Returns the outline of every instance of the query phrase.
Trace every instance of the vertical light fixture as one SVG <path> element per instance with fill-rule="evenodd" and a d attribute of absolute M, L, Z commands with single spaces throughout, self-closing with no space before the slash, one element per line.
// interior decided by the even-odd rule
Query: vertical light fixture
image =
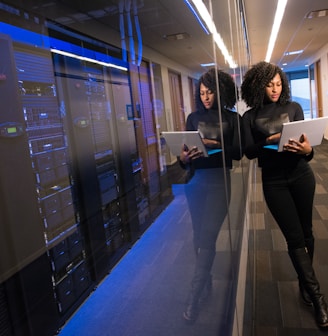
<path fill-rule="evenodd" d="M 273 50 L 277 37 L 280 27 L 287 3 L 288 0 L 278 0 L 278 2 L 274 20 L 271 32 L 271 34 L 268 46 L 267 53 L 265 59 L 266 62 L 270 62 Z"/>

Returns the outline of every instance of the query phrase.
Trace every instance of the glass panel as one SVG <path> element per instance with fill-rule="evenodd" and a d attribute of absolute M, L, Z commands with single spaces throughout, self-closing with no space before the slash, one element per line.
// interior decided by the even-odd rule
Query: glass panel
<path fill-rule="evenodd" d="M 11 321 L 22 321 L 13 326 L 12 334 L 54 334 L 63 321 L 69 321 L 59 334 L 87 334 L 91 330 L 100 335 L 105 333 L 154 335 L 163 329 L 166 335 L 242 335 L 247 259 L 247 223 L 244 218 L 248 161 L 234 156 L 230 164 L 232 138 L 231 129 L 236 131 L 237 154 L 241 154 L 240 116 L 245 108 L 238 97 L 238 90 L 249 61 L 243 18 L 243 1 L 202 1 L 216 30 L 209 33 L 205 22 L 194 17 L 198 12 L 193 2 L 180 0 L 106 1 L 95 0 L 91 2 L 64 0 L 43 4 L 36 0 L 23 1 L 19 6 L 10 0 L 1 4 L 0 41 L 3 53 L 0 77 L 3 101 L 8 101 L 8 110 L 0 115 L 2 165 L 0 191 L 6 201 L 0 209 L 1 228 L 7 237 L 1 246 L 0 275 L 0 292 L 6 311 L 16 316 L 3 315 L 0 325 L 11 325 Z M 235 81 L 236 104 L 213 108 L 214 124 L 202 119 L 195 127 L 222 148 L 215 159 L 207 158 L 207 169 L 201 169 L 186 183 L 187 173 L 165 143 L 160 133 L 183 128 L 189 114 L 197 109 L 194 97 L 199 95 L 198 78 L 211 68 L 215 70 L 215 91 L 218 97 L 226 93 L 216 76 L 223 71 Z M 188 308 L 191 293 L 197 304 L 196 321 L 188 321 Z M 10 306 L 17 300 L 26 310 L 26 314 Z M 229 55 L 222 56 L 220 33 Z M 84 301 L 97 288 L 95 295 Z M 15 294 L 24 292 L 18 300 Z"/>
<path fill-rule="evenodd" d="M 294 79 L 293 78 L 290 82 L 291 86 L 291 92 L 292 100 L 297 102 L 302 106 L 304 113 L 304 118 L 307 119 L 311 118 L 310 99 L 310 95 L 309 80 L 307 76 L 306 78 Z"/>
<path fill-rule="evenodd" d="M 316 118 L 317 116 L 317 93 L 315 79 L 316 75 L 315 70 L 315 64 L 311 64 L 309 67 L 310 86 L 311 100 L 311 114 L 312 118 Z"/>

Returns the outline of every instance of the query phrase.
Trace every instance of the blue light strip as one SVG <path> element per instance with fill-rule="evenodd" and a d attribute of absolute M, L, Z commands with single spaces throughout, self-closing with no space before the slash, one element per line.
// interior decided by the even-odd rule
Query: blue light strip
<path fill-rule="evenodd" d="M 10 36 L 13 41 L 24 44 L 48 50 L 52 52 L 62 53 L 63 54 L 67 53 L 67 56 L 94 63 L 127 71 L 127 63 L 121 60 L 99 52 L 89 49 L 64 41 L 41 34 L 37 33 L 1 22 L 0 23 L 0 33 L 2 33 Z"/>
<path fill-rule="evenodd" d="M 188 0 L 184 0 L 187 5 L 196 18 L 200 25 L 208 36 L 210 34 L 206 27 L 203 23 L 201 19 L 198 15 L 197 13 L 191 4 Z"/>
<path fill-rule="evenodd" d="M 21 43 L 39 47 L 44 48 L 50 48 L 48 36 L 47 38 L 46 36 L 30 31 L 14 26 L 7 24 L 3 22 L 0 22 L 0 33 L 2 33 L 8 35 L 15 41 Z"/>

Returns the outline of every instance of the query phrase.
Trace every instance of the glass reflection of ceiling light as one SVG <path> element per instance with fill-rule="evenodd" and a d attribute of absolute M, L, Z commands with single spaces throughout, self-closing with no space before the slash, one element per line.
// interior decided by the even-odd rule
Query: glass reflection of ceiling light
<path fill-rule="evenodd" d="M 297 50 L 295 51 L 285 52 L 284 55 L 285 56 L 297 55 L 303 53 L 303 50 Z"/>
<path fill-rule="evenodd" d="M 287 4 L 287 0 L 279 0 L 278 3 L 272 28 L 266 56 L 265 59 L 266 62 L 270 62 L 273 50 L 277 37 L 280 27 L 281 23 L 285 10 Z"/>
<path fill-rule="evenodd" d="M 197 12 L 195 10 L 191 4 L 188 0 L 185 0 L 185 2 L 189 8 L 196 18 L 200 25 L 203 29 L 208 36 L 210 34 L 206 27 L 203 23 Z"/>
<path fill-rule="evenodd" d="M 125 71 L 127 71 L 127 68 L 122 66 L 116 65 L 112 63 L 105 62 L 96 60 L 91 58 L 81 56 L 71 53 L 63 51 L 56 49 L 50 49 L 51 52 L 54 53 L 69 57 L 77 59 L 84 61 L 90 62 L 92 63 L 101 65 L 106 67 L 110 67 L 118 69 Z"/>
<path fill-rule="evenodd" d="M 211 62 L 213 63 L 207 63 L 199 64 L 203 67 L 206 67 L 215 66 L 215 63 Z"/>
<path fill-rule="evenodd" d="M 328 9 L 321 9 L 323 10 L 318 10 L 309 12 L 306 16 L 306 18 L 310 19 L 323 17 L 328 16 Z"/>
<path fill-rule="evenodd" d="M 162 37 L 168 40 L 176 40 L 189 39 L 190 37 L 191 36 L 187 33 L 177 33 L 175 34 L 165 35 Z"/>
<path fill-rule="evenodd" d="M 202 0 L 192 0 L 192 2 L 197 10 L 202 20 L 199 19 L 198 15 L 195 15 L 198 20 L 203 28 L 203 23 L 201 22 L 204 22 L 208 29 L 210 33 L 214 34 L 213 35 L 214 40 L 221 51 L 225 59 L 228 63 L 230 67 L 231 68 L 235 68 L 238 66 L 237 65 L 228 51 L 221 36 L 220 35 L 217 31 L 215 24 L 213 21 L 211 16 Z M 188 0 L 185 0 L 186 3 L 192 11 L 195 14 L 195 11 Z"/>

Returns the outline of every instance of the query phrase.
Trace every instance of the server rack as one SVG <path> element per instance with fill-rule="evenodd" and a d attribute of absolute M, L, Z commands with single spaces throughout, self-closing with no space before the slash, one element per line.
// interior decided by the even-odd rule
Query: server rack
<path fill-rule="evenodd" d="M 67 138 L 63 126 L 63 120 L 57 98 L 57 94 L 51 56 L 47 51 L 29 49 L 25 46 L 16 46 L 15 51 L 15 58 L 22 106 L 25 122 L 32 167 L 35 176 L 36 190 L 40 215 L 44 226 L 44 239 L 52 269 L 52 280 L 59 313 L 64 314 L 91 284 L 89 272 L 85 262 L 84 242 L 80 229 L 73 197 L 69 163 Z"/>
<path fill-rule="evenodd" d="M 43 44 L 44 25 L 41 21 L 35 20 L 31 26 L 42 34 L 32 34 L 33 42 L 29 43 L 29 33 L 24 30 L 14 30 L 15 42 L 8 36 L 0 36 L 2 55 L 0 61 L 1 69 L 9 69 L 7 74 L 0 72 L 1 97 L 3 101 L 10 101 L 9 108 L 0 115 L 0 152 L 2 156 L 0 192 L 6 204 L 0 205 L 0 223 L 6 223 L 3 231 L 9 230 L 11 235 L 4 237 L 0 249 L 4 251 L 0 265 L 0 328 L 0 333 L 13 333 L 17 336 L 24 335 L 51 335 L 70 315 L 123 254 L 140 235 L 140 223 L 144 224 L 149 215 L 148 188 L 142 175 L 144 163 L 139 154 L 140 147 L 137 141 L 135 116 L 130 114 L 132 105 L 130 75 L 128 71 L 116 70 L 51 54 Z M 20 22 L 16 12 L 10 9 L 17 25 L 29 26 L 29 16 L 24 11 L 24 20 Z M 7 266 L 9 248 L 15 257 Z"/>
<path fill-rule="evenodd" d="M 3 285 L 4 284 L 0 284 L 0 322 L 1 320 L 0 327 L 0 334 L 4 336 L 10 336 L 14 333 L 13 332 L 12 326 L 10 320 L 10 315 L 8 309 L 9 304 L 7 298 L 5 289 Z"/>
<path fill-rule="evenodd" d="M 1 288 L 4 293 L 1 297 L 1 303 L 5 305 L 8 314 L 1 314 L 1 328 L 7 324 L 16 336 L 51 332 L 51 326 L 57 323 L 56 310 L 51 279 L 52 274 L 47 254 L 47 249 L 44 238 L 44 229 L 37 197 L 33 172 L 28 144 L 28 136 L 24 118 L 20 91 L 18 83 L 17 67 L 12 40 L 9 35 L 0 35 L 0 44 L 2 55 L 0 60 L 1 78 L 1 85 L 0 96 L 2 101 L 6 103 L 6 108 L 2 109 L 0 120 L 1 135 L 0 144 L 1 165 L 0 184 L 1 201 L 0 210 L 1 239 L 0 248 L 0 276 Z M 38 275 L 36 280 L 34 274 Z M 43 317 L 41 322 L 39 316 Z"/>
<path fill-rule="evenodd" d="M 131 146 L 135 148 L 135 141 L 133 125 L 128 129 L 120 116 L 123 110 L 114 104 L 113 86 L 124 87 L 120 98 L 124 103 L 124 113 L 126 113 L 125 106 L 130 104 L 130 89 L 127 80 L 128 73 L 119 71 L 114 75 L 111 70 L 103 66 L 71 57 L 54 54 L 54 60 L 58 93 L 66 118 L 66 127 L 73 159 L 73 176 L 79 197 L 79 214 L 85 236 L 88 237 L 87 253 L 93 272 L 93 276 L 97 282 L 105 275 L 130 245 L 138 231 L 138 223 L 134 184 L 130 182 L 132 177 Z M 125 141 L 127 133 L 131 137 L 127 147 Z M 132 152 L 135 156 L 134 148 Z"/>
<path fill-rule="evenodd" d="M 114 150 L 113 137 L 114 130 L 111 124 L 111 118 L 106 91 L 105 84 L 102 78 L 102 72 L 97 73 L 92 69 L 88 68 L 88 80 L 84 81 L 86 95 L 88 103 L 93 140 L 95 162 L 99 189 L 101 198 L 101 212 L 105 231 L 106 245 L 110 256 L 114 254 L 116 250 L 120 248 L 126 240 L 125 233 L 122 223 L 120 201 L 118 197 L 119 189 L 118 176 L 120 173 L 117 166 Z"/>

